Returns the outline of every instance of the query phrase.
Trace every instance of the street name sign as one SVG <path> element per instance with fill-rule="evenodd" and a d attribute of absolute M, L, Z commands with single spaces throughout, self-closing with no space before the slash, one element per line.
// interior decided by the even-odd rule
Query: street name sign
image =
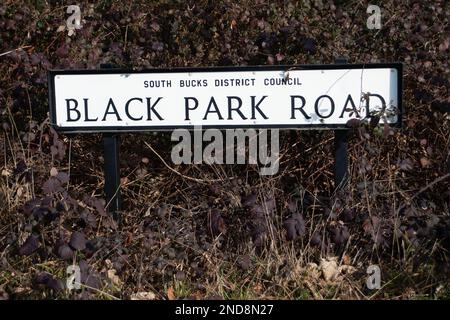
<path fill-rule="evenodd" d="M 51 123 L 57 130 L 67 132 L 108 132 L 170 130 L 178 128 L 251 128 L 334 129 L 345 128 L 350 119 L 365 121 L 378 114 L 383 122 L 397 126 L 401 124 L 402 65 L 398 63 L 384 64 L 351 64 L 237 67 L 188 68 L 154 69 L 139 71 L 113 69 L 91 70 L 53 70 L 49 72 L 49 94 Z"/>

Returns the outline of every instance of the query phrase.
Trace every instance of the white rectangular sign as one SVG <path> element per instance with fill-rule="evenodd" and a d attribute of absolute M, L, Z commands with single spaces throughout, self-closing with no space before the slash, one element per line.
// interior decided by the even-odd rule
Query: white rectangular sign
<path fill-rule="evenodd" d="M 381 116 L 381 122 L 399 125 L 401 121 L 401 90 L 402 64 L 390 64 L 288 66 L 176 69 L 138 71 L 108 70 L 76 70 L 50 71 L 49 76 L 51 122 L 57 130 L 73 132 L 102 132 L 159 130 L 179 128 L 193 128 L 197 126 L 222 128 L 252 127 L 303 128 L 309 129 L 344 128 L 351 118 L 365 121 L 375 114 Z"/>

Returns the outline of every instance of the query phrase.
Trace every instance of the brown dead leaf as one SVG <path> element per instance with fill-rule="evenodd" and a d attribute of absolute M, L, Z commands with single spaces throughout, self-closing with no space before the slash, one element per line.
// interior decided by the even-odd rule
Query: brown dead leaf
<path fill-rule="evenodd" d="M 175 300 L 175 296 L 173 287 L 169 287 L 167 290 L 167 296 L 168 300 Z"/>
<path fill-rule="evenodd" d="M 429 167 L 431 165 L 431 161 L 427 158 L 426 157 L 422 157 L 421 159 L 420 157 L 420 162 L 422 167 L 425 168 Z"/>
<path fill-rule="evenodd" d="M 116 275 L 116 271 L 115 269 L 111 269 L 107 271 L 107 277 L 111 280 L 112 284 L 118 287 L 120 287 L 122 286 L 122 282 L 119 277 L 119 276 Z"/>
<path fill-rule="evenodd" d="M 131 300 L 155 300 L 156 298 L 156 297 L 155 293 L 151 292 L 137 292 L 139 293 L 135 293 L 130 296 Z"/>
<path fill-rule="evenodd" d="M 350 256 L 346 255 L 344 255 L 343 258 L 343 264 L 346 265 L 350 265 L 351 261 L 351 260 Z"/>
<path fill-rule="evenodd" d="M 324 259 L 322 257 L 320 264 L 320 268 L 322 272 L 324 278 L 327 282 L 335 280 L 339 274 L 339 270 L 336 257 L 331 257 Z"/>
<path fill-rule="evenodd" d="M 308 263 L 305 268 L 306 273 L 307 277 L 314 281 L 314 282 L 318 280 L 320 278 L 321 272 L 320 268 L 319 267 L 316 263 Z"/>
<path fill-rule="evenodd" d="M 339 267 L 339 273 L 342 275 L 349 274 L 347 275 L 355 273 L 357 270 L 356 268 L 350 265 L 343 265 Z"/>
<path fill-rule="evenodd" d="M 262 284 L 258 283 L 253 287 L 254 292 L 258 294 L 261 294 L 263 292 L 263 288 Z"/>
<path fill-rule="evenodd" d="M 50 176 L 55 177 L 58 175 L 58 170 L 54 167 L 52 167 L 50 171 Z"/>
<path fill-rule="evenodd" d="M 208 217 L 208 221 L 210 232 L 212 236 L 217 236 L 221 234 L 225 234 L 227 230 L 225 221 L 224 220 L 221 214 L 218 210 L 214 209 L 213 209 L 209 215 Z"/>

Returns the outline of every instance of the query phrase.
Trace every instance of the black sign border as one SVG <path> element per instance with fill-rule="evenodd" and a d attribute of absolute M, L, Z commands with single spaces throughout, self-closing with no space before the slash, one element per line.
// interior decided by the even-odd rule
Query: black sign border
<path fill-rule="evenodd" d="M 56 124 L 55 79 L 56 75 L 103 74 L 128 74 L 155 73 L 210 72 L 266 71 L 287 71 L 291 69 L 300 70 L 326 70 L 349 69 L 369 69 L 392 68 L 397 70 L 398 106 L 398 121 L 394 124 L 389 125 L 400 128 L 402 125 L 402 118 L 404 113 L 402 100 L 403 92 L 403 64 L 398 62 L 393 63 L 348 64 L 306 65 L 289 65 L 255 66 L 209 67 L 199 67 L 161 68 L 137 70 L 123 69 L 119 68 L 115 69 L 55 70 L 48 70 L 50 117 L 51 126 L 58 132 L 71 133 L 112 133 L 135 132 L 158 131 L 168 131 L 176 129 L 182 129 L 195 130 L 196 126 L 128 126 L 124 127 L 120 126 L 101 127 L 97 126 L 79 127 L 60 127 Z M 278 125 L 250 124 L 248 125 L 202 125 L 202 129 L 214 128 L 221 129 L 252 128 L 283 129 L 324 130 L 349 129 L 343 124 L 326 124 L 319 126 L 303 124 L 293 125 Z"/>

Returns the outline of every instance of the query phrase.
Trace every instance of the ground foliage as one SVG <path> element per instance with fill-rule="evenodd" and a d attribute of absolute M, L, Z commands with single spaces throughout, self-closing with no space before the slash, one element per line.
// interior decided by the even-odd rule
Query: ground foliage
<path fill-rule="evenodd" d="M 72 298 L 76 299 L 155 298 L 159 299 L 198 298 L 449 298 L 450 202 L 449 72 L 450 10 L 448 1 L 382 1 L 382 30 L 366 29 L 366 1 L 118 1 L 80 1 L 84 26 L 69 37 L 65 24 L 69 2 L 52 0 L 4 0 L 0 5 L 0 205 L 0 298 Z M 350 149 L 351 173 L 348 186 L 338 193 L 333 193 L 333 132 L 282 131 L 280 173 L 271 177 L 261 177 L 255 165 L 172 166 L 170 134 L 122 134 L 121 181 L 124 203 L 121 224 L 106 214 L 102 191 L 103 185 L 101 135 L 60 135 L 48 126 L 47 69 L 96 69 L 102 62 L 133 69 L 164 67 L 330 63 L 342 55 L 357 63 L 402 61 L 404 65 L 404 124 L 402 129 L 371 125 L 355 125 L 351 132 Z M 74 263 L 81 267 L 83 290 L 65 291 L 66 268 Z M 370 291 L 365 286 L 367 266 L 378 263 L 382 271 L 382 290 Z"/>

